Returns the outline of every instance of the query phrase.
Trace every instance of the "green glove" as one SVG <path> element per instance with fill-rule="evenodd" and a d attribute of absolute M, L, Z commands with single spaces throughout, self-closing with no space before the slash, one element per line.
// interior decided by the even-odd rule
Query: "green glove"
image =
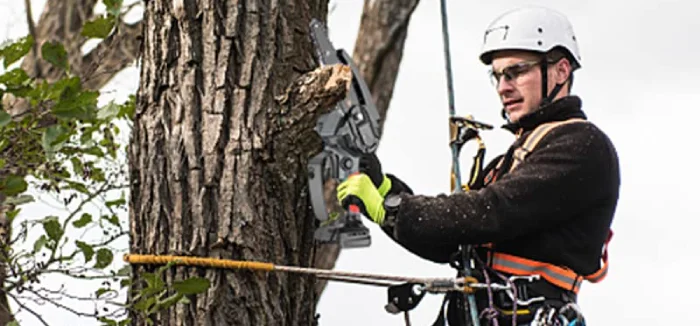
<path fill-rule="evenodd" d="M 390 179 L 385 175 L 383 175 L 383 180 L 379 188 L 378 187 L 378 191 L 383 198 L 387 196 L 385 195 L 390 191 L 392 183 L 391 184 L 391 179 Z"/>
<path fill-rule="evenodd" d="M 379 225 L 383 225 L 385 214 L 383 203 L 384 199 L 369 177 L 363 173 L 359 173 L 351 176 L 336 187 L 338 201 L 342 207 L 346 209 L 353 204 L 358 206 L 363 214 Z"/>

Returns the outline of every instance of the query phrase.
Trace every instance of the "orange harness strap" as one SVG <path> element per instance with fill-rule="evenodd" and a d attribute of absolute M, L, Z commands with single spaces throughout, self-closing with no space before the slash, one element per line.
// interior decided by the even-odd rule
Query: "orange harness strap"
<path fill-rule="evenodd" d="M 522 276 L 533 275 L 538 275 L 549 282 L 564 289 L 578 293 L 583 280 L 595 283 L 602 281 L 607 274 L 608 268 L 608 261 L 607 246 L 614 233 L 611 229 L 603 249 L 602 258 L 602 267 L 593 273 L 588 275 L 581 275 L 568 268 L 512 255 L 498 252 L 488 252 L 488 258 L 489 264 L 493 269 L 498 271 Z"/>

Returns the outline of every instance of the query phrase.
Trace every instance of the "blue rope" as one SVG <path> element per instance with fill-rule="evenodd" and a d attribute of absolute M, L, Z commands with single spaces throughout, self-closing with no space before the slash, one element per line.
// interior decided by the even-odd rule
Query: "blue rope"
<path fill-rule="evenodd" d="M 446 74 L 447 80 L 448 94 L 449 112 L 451 117 L 455 117 L 454 92 L 450 54 L 449 37 L 447 17 L 446 0 L 441 0 L 442 33 L 444 49 Z M 459 164 L 459 150 L 456 143 L 451 144 L 452 154 L 452 162 L 453 172 L 455 176 L 455 185 L 454 192 L 463 192 Z M 469 309 L 473 326 L 479 326 L 479 319 L 475 299 L 473 294 L 469 294 L 468 296 Z M 464 276 L 472 276 L 470 265 L 465 263 L 463 267 L 466 275 Z M 462 248 L 468 255 L 471 251 L 471 246 L 466 246 L 466 248 Z"/>
<path fill-rule="evenodd" d="M 442 31 L 443 41 L 443 45 L 445 60 L 445 67 L 447 80 L 449 112 L 450 116 L 455 116 L 454 90 L 452 72 L 450 51 L 448 27 L 446 7 L 446 0 L 441 0 Z M 451 145 L 452 151 L 452 163 L 456 180 L 455 181 L 455 191 L 460 192 L 462 191 L 461 184 L 461 178 L 459 164 L 459 156 L 457 144 L 455 143 Z"/>

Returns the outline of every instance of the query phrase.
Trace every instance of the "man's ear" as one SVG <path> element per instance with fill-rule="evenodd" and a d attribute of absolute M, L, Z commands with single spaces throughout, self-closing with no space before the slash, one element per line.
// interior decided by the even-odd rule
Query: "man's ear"
<path fill-rule="evenodd" d="M 566 58 L 562 58 L 562 59 L 558 61 L 555 65 L 555 69 L 556 79 L 557 83 L 563 83 L 569 77 L 572 72 L 572 67 L 570 61 Z"/>

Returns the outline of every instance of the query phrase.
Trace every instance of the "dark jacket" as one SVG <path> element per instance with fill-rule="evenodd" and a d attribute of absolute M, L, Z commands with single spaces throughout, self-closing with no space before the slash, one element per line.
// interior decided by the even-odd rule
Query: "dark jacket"
<path fill-rule="evenodd" d="M 505 128 L 516 134 L 521 133 L 506 153 L 493 160 L 482 172 L 480 178 L 484 179 L 495 166 L 500 157 L 505 157 L 502 167 L 495 173 L 496 181 L 488 182 L 480 189 L 456 194 L 432 196 L 417 195 L 397 177 L 392 175 L 392 193 L 401 193 L 402 201 L 397 217 L 395 229 L 383 229 L 397 242 L 413 253 L 431 261 L 445 263 L 460 244 L 477 244 L 492 243 L 495 250 L 536 260 L 566 266 L 581 274 L 587 275 L 599 269 L 601 248 L 606 239 L 617 204 L 620 181 L 618 157 L 610 139 L 592 123 L 576 123 L 560 126 L 550 131 L 539 143 L 525 161 L 508 173 L 512 158 L 512 153 L 535 127 L 545 122 L 565 120 L 574 117 L 586 119 L 579 97 L 568 96 L 522 118 L 518 124 L 508 124 Z"/>

